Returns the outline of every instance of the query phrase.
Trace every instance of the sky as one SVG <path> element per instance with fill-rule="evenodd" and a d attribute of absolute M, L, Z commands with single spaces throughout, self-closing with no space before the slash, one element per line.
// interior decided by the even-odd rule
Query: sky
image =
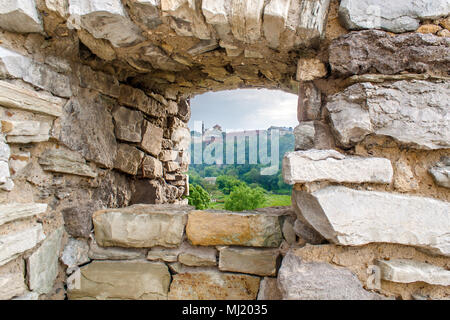
<path fill-rule="evenodd" d="M 191 101 L 191 118 L 189 122 L 189 129 L 194 130 L 194 121 L 204 121 L 206 129 L 213 127 L 215 124 L 219 124 L 223 130 L 235 130 L 266 129 L 271 126 L 294 127 L 298 124 L 297 117 L 297 95 L 287 93 L 282 91 L 265 89 L 240 89 L 216 92 L 210 92 L 200 95 L 195 96 Z"/>

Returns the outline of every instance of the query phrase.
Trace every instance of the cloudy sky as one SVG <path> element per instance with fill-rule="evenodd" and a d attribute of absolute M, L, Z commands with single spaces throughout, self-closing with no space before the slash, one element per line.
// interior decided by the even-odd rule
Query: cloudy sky
<path fill-rule="evenodd" d="M 190 129 L 194 129 L 194 121 L 204 121 L 206 128 L 210 128 L 216 124 L 219 124 L 223 130 L 260 129 L 266 129 L 271 126 L 277 126 L 294 127 L 298 124 L 296 115 L 297 105 L 297 95 L 286 93 L 281 91 L 264 89 L 240 89 L 231 91 L 211 92 L 196 96 L 191 101 L 191 105 L 192 115 L 189 124 Z"/>

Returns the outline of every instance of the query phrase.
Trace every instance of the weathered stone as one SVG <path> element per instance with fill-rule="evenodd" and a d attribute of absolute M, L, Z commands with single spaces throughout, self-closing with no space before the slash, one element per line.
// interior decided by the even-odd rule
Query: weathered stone
<path fill-rule="evenodd" d="M 317 120 L 321 118 L 321 93 L 316 87 L 313 82 L 300 82 L 299 87 L 299 95 L 297 113 L 298 121 L 300 122 L 304 121 Z"/>
<path fill-rule="evenodd" d="M 162 149 L 163 129 L 156 126 L 148 121 L 144 121 L 144 125 L 141 144 L 140 145 L 145 151 L 156 157 L 158 156 Z"/>
<path fill-rule="evenodd" d="M 93 71 L 90 67 L 82 65 L 78 70 L 78 76 L 80 83 L 80 87 L 91 89 L 118 99 L 120 92 L 119 84 L 116 78 L 101 71 Z"/>
<path fill-rule="evenodd" d="M 306 150 L 314 148 L 315 129 L 314 122 L 315 121 L 303 121 L 305 122 L 301 122 L 298 126 L 294 128 L 295 146 L 295 150 Z"/>
<path fill-rule="evenodd" d="M 86 240 L 79 240 L 72 238 L 70 238 L 64 248 L 61 258 L 61 260 L 67 267 L 66 273 L 69 274 L 73 273 L 79 266 L 85 264 L 90 261 L 88 256 L 89 246 Z"/>
<path fill-rule="evenodd" d="M 174 247 L 181 244 L 185 223 L 186 225 L 186 211 L 187 207 L 166 205 L 134 205 L 129 207 L 120 209 L 109 209 L 97 211 L 93 215 L 94 228 L 96 241 L 102 246 L 143 247 L 151 247 L 155 246 Z"/>
<path fill-rule="evenodd" d="M 19 109 L 52 116 L 57 117 L 62 116 L 62 109 L 64 102 L 62 99 L 38 92 L 22 88 L 13 84 L 4 81 L 0 81 L 0 105 L 10 108 Z"/>
<path fill-rule="evenodd" d="M 380 84 L 362 83 L 353 85 L 342 92 L 332 97 L 326 107 L 330 114 L 330 118 L 337 138 L 342 145 L 349 146 L 363 140 L 367 135 L 372 134 L 391 137 L 404 145 L 420 149 L 441 149 L 450 147 L 450 121 L 449 112 L 450 82 L 439 82 L 435 83 L 417 80 L 412 81 L 400 81 L 389 84 Z"/>
<path fill-rule="evenodd" d="M 450 12 L 450 3 L 445 0 L 402 0 L 394 4 L 388 0 L 344 0 L 340 2 L 339 15 L 341 21 L 347 29 L 355 30 L 366 29 L 382 29 L 393 32 L 399 33 L 416 30 L 419 26 L 420 21 L 426 19 L 435 19 L 447 16 Z"/>
<path fill-rule="evenodd" d="M 0 5 L 0 28 L 13 32 L 24 33 L 39 33 L 43 32 L 43 25 L 34 0 L 15 0 L 11 1 L 3 1 Z"/>
<path fill-rule="evenodd" d="M 187 243 L 183 243 L 180 253 L 178 256 L 178 261 L 184 265 L 193 267 L 195 266 L 204 267 L 213 266 L 217 265 L 217 260 L 216 258 L 217 252 L 215 248 L 201 247 L 197 247 L 191 246 Z"/>
<path fill-rule="evenodd" d="M 138 149 L 127 144 L 118 144 L 117 152 L 116 157 L 114 164 L 114 168 L 124 172 L 132 175 L 136 175 L 141 164 L 143 158 L 145 154 Z"/>
<path fill-rule="evenodd" d="M 231 30 L 228 20 L 228 16 L 227 9 L 228 3 L 224 0 L 202 0 L 202 12 L 205 18 L 206 22 L 214 26 L 220 38 L 226 38 Z"/>
<path fill-rule="evenodd" d="M 180 167 L 179 163 L 174 161 L 169 161 L 165 163 L 165 167 L 168 173 L 169 172 L 174 172 L 181 168 Z"/>
<path fill-rule="evenodd" d="M 190 133 L 189 129 L 184 127 L 181 127 L 177 128 L 172 132 L 171 139 L 174 143 L 174 150 L 182 151 L 187 150 L 190 148 L 190 139 L 191 141 Z"/>
<path fill-rule="evenodd" d="M 310 150 L 308 151 L 303 151 L 287 152 L 283 160 L 283 175 L 285 182 L 289 184 L 304 183 L 318 181 L 327 181 L 343 183 L 361 183 L 365 182 L 376 183 L 391 183 L 393 175 L 393 170 L 390 160 L 383 158 L 376 158 L 372 157 L 368 158 L 356 156 L 346 156 L 334 150 Z"/>
<path fill-rule="evenodd" d="M 142 114 L 138 111 L 134 111 L 123 107 L 117 107 L 112 113 L 114 119 L 115 125 L 115 129 L 116 139 L 132 142 L 141 142 L 142 137 L 141 136 L 143 118 Z"/>
<path fill-rule="evenodd" d="M 13 270 L 12 272 L 0 273 L 0 300 L 7 300 L 17 296 L 19 296 L 26 292 L 27 288 L 25 284 L 24 278 L 24 274 L 18 270 Z"/>
<path fill-rule="evenodd" d="M 117 58 L 116 53 L 113 48 L 109 41 L 102 39 L 98 39 L 96 38 L 88 32 L 84 30 L 78 30 L 77 34 L 79 39 L 85 46 L 89 48 L 90 51 L 102 59 L 106 61 L 111 61 Z"/>
<path fill-rule="evenodd" d="M 355 246 L 375 242 L 395 243 L 421 247 L 442 255 L 450 256 L 450 241 L 448 233 L 450 221 L 448 217 L 449 203 L 429 198 L 389 193 L 385 192 L 359 191 L 339 186 L 330 186 L 310 194 L 302 191 L 295 191 L 292 196 L 296 198 L 296 203 L 305 219 L 328 240 L 337 244 Z"/>
<path fill-rule="evenodd" d="M 257 300 L 281 300 L 282 296 L 277 283 L 277 278 L 264 277 L 260 282 L 260 286 L 257 298 Z"/>
<path fill-rule="evenodd" d="M 173 280 L 170 287 L 168 298 L 171 300 L 255 300 L 258 292 L 260 279 L 258 277 L 238 274 L 224 273 L 217 271 L 198 271 L 200 272 L 180 273 L 173 276 Z"/>
<path fill-rule="evenodd" d="M 296 27 L 296 32 L 297 36 L 300 41 L 300 45 L 305 46 L 317 46 L 320 40 L 324 37 L 325 33 L 325 27 L 327 22 L 327 18 L 328 10 L 330 4 L 330 0 L 325 0 L 311 1 L 309 0 L 300 2 L 300 14 L 298 24 Z"/>
<path fill-rule="evenodd" d="M 356 276 L 347 268 L 335 266 L 324 262 L 304 262 L 301 258 L 290 251 L 284 258 L 278 276 L 278 284 L 284 300 L 380 300 L 381 296 L 364 290 L 361 283 Z"/>
<path fill-rule="evenodd" d="M 61 131 L 59 135 L 59 140 L 72 150 L 80 152 L 87 160 L 92 161 L 108 168 L 112 168 L 116 154 L 117 148 L 117 144 L 114 133 L 114 126 L 111 114 L 109 113 L 106 101 L 102 99 L 100 95 L 92 91 L 84 89 L 79 89 L 79 93 L 77 97 L 72 98 L 63 108 L 64 112 L 61 123 Z"/>
<path fill-rule="evenodd" d="M 15 221 L 15 220 L 28 218 L 46 212 L 47 208 L 47 204 L 43 203 L 10 203 L 6 204 L 0 204 L 0 226 L 8 222 Z"/>
<path fill-rule="evenodd" d="M 34 247 L 41 241 L 45 238 L 41 224 L 36 224 L 24 230 L 0 236 L 0 265 L 3 265 L 19 256 L 22 253 Z"/>
<path fill-rule="evenodd" d="M 264 247 L 277 247 L 281 242 L 282 238 L 280 225 L 277 216 L 255 213 L 237 213 L 225 212 L 203 211 L 190 211 L 186 231 L 187 237 L 193 245 L 201 245 L 205 246 L 220 245 L 234 245 Z"/>
<path fill-rule="evenodd" d="M 39 163 L 43 169 L 47 171 L 64 173 L 82 176 L 90 177 L 92 178 L 97 177 L 97 173 L 89 166 L 81 155 L 77 152 L 72 151 L 68 150 L 58 149 L 47 149 L 39 158 Z"/>
<path fill-rule="evenodd" d="M 436 163 L 433 167 L 429 169 L 429 172 L 432 176 L 437 185 L 442 186 L 440 187 L 450 188 L 450 157 L 444 157 L 441 162 Z"/>
<path fill-rule="evenodd" d="M 169 262 L 169 263 L 176 262 L 178 261 L 178 257 L 181 251 L 181 247 L 175 248 L 153 247 L 148 251 L 147 256 L 147 260 Z"/>
<path fill-rule="evenodd" d="M 190 48 L 187 52 L 189 55 L 194 56 L 200 55 L 207 52 L 212 51 L 219 47 L 217 40 L 212 39 L 214 40 L 202 40 L 197 44 Z"/>
<path fill-rule="evenodd" d="M 230 19 L 232 32 L 235 38 L 246 43 L 254 43 L 261 37 L 262 15 L 264 7 L 264 0 L 258 0 L 250 2 L 242 0 L 232 0 L 230 4 Z"/>
<path fill-rule="evenodd" d="M 42 244 L 27 260 L 27 274 L 29 289 L 42 294 L 50 292 L 53 286 L 55 280 L 58 274 L 58 259 L 60 252 L 63 232 L 63 228 L 59 228 L 51 233 Z"/>
<path fill-rule="evenodd" d="M 233 248 L 225 247 L 219 249 L 220 254 L 219 261 L 219 270 L 224 271 L 228 271 L 252 274 L 262 276 L 275 276 L 277 271 L 277 259 L 280 253 L 275 249 L 259 249 Z"/>
<path fill-rule="evenodd" d="M 30 291 L 20 296 L 16 297 L 13 299 L 11 300 L 39 300 L 39 293 L 34 292 Z"/>
<path fill-rule="evenodd" d="M 435 34 L 442 29 L 440 26 L 431 24 L 424 24 L 426 25 L 421 25 L 416 31 L 416 32 L 423 33 L 428 33 Z"/>
<path fill-rule="evenodd" d="M 90 32 L 96 38 L 108 39 L 115 47 L 125 47 L 133 45 L 144 40 L 139 29 L 128 17 L 125 10 L 122 5 L 120 0 L 114 0 L 106 2 L 98 0 L 91 1 L 83 0 L 69 0 L 69 5 L 70 23 L 78 29 L 83 28 Z"/>
<path fill-rule="evenodd" d="M 157 180 L 140 179 L 135 181 L 134 180 L 133 189 L 134 189 L 130 200 L 130 205 L 137 204 L 157 204 L 166 203 L 165 190 L 165 185 L 161 181 Z"/>
<path fill-rule="evenodd" d="M 322 78 L 327 75 L 327 70 L 323 62 L 316 58 L 307 59 L 303 58 L 298 60 L 297 66 L 297 70 L 296 79 L 299 81 L 311 81 L 320 78 Z"/>
<path fill-rule="evenodd" d="M 88 238 L 91 232 L 92 228 L 92 214 L 95 209 L 92 203 L 88 203 L 84 206 L 79 206 L 69 207 L 62 210 L 62 213 L 64 221 L 65 230 L 73 237 L 78 238 Z"/>
<path fill-rule="evenodd" d="M 174 150 L 162 150 L 160 154 L 159 155 L 159 159 L 164 162 L 169 161 L 174 161 L 176 160 L 178 156 L 178 152 Z"/>
<path fill-rule="evenodd" d="M 1 131 L 6 134 L 7 138 L 6 139 L 8 143 L 22 143 L 39 142 L 48 141 L 49 137 L 49 133 L 51 128 L 51 123 L 43 121 L 25 121 L 5 120 L 1 120 Z"/>
<path fill-rule="evenodd" d="M 108 247 L 104 248 L 99 246 L 92 236 L 89 242 L 89 247 L 88 258 L 95 260 L 129 260 L 140 259 L 144 258 L 145 254 L 144 250 L 138 249 L 128 248 L 112 247 Z"/>
<path fill-rule="evenodd" d="M 295 222 L 295 218 L 291 217 L 289 217 L 284 220 L 282 227 L 282 232 L 284 240 L 290 245 L 291 245 L 295 244 L 297 239 L 295 230 L 294 229 Z"/>
<path fill-rule="evenodd" d="M 381 279 L 389 281 L 402 283 L 423 282 L 434 285 L 450 286 L 450 271 L 434 265 L 409 259 L 391 259 L 389 260 L 378 260 L 377 264 L 381 272 Z"/>
<path fill-rule="evenodd" d="M 269 44 L 270 47 L 276 49 L 279 45 L 281 35 L 284 30 L 290 4 L 290 0 L 270 0 L 270 2 L 266 5 L 264 9 L 263 24 L 264 35 Z"/>
<path fill-rule="evenodd" d="M 126 85 L 121 85 L 120 90 L 119 103 L 120 103 L 133 108 L 136 108 L 146 114 L 157 117 L 162 117 L 164 109 L 156 100 L 152 99 L 146 95 L 143 91 Z"/>
<path fill-rule="evenodd" d="M 160 9 L 159 11 L 160 0 L 129 0 L 128 4 L 131 16 L 137 21 L 145 26 L 149 29 L 153 29 L 159 26 L 162 22 L 160 16 Z"/>
<path fill-rule="evenodd" d="M 72 276 L 80 277 L 79 283 L 75 280 L 73 285 L 68 286 L 68 297 L 72 300 L 108 300 L 112 299 L 129 300 L 166 300 L 170 281 L 170 275 L 167 266 L 161 263 L 156 263 L 141 261 L 95 261 L 79 269 L 81 274 Z"/>
<path fill-rule="evenodd" d="M 332 42 L 329 49 L 330 53 L 330 57 L 329 61 L 334 72 L 342 76 L 349 76 L 373 72 L 372 69 L 382 74 L 397 74 L 403 71 L 407 71 L 413 73 L 428 73 L 440 75 L 446 75 L 444 70 L 448 70 L 450 59 L 448 52 L 450 44 L 450 39 L 427 34 L 414 33 L 410 33 L 394 36 L 390 36 L 386 32 L 375 30 L 368 30 L 359 32 L 353 32 L 338 38 Z"/>
<path fill-rule="evenodd" d="M 161 161 L 160 161 L 153 157 L 149 156 L 145 156 L 142 162 L 142 175 L 144 178 L 148 178 L 152 179 L 160 177 L 162 177 L 163 173 L 163 169 Z"/>

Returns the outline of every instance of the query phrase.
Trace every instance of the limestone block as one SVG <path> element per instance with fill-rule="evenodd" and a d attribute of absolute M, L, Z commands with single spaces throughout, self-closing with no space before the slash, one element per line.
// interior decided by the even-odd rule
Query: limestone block
<path fill-rule="evenodd" d="M 330 186 L 310 194 L 302 191 L 294 191 L 293 196 L 304 218 L 318 231 L 331 242 L 342 245 L 356 246 L 374 242 L 395 243 L 420 247 L 439 254 L 450 256 L 450 241 L 448 231 L 450 227 L 450 220 L 448 219 L 449 203 L 429 198 L 384 192 L 360 191 L 338 186 Z"/>
<path fill-rule="evenodd" d="M 2 132 L 6 134 L 6 139 L 8 143 L 22 143 L 39 142 L 48 141 L 51 127 L 51 123 L 47 122 L 33 121 L 23 121 L 5 120 L 1 120 Z"/>
<path fill-rule="evenodd" d="M 275 276 L 277 272 L 277 259 L 280 253 L 275 249 L 256 249 L 223 247 L 219 249 L 220 254 L 219 259 L 219 270 L 252 274 L 262 276 Z"/>
<path fill-rule="evenodd" d="M 214 270 L 209 271 L 204 271 L 180 273 L 173 276 L 168 297 L 169 300 L 255 300 L 258 292 L 260 279 L 258 277 L 240 274 L 224 273 Z"/>
<path fill-rule="evenodd" d="M 73 237 L 80 238 L 88 238 L 91 232 L 92 228 L 92 214 L 95 209 L 95 207 L 92 203 L 88 203 L 84 206 L 79 205 L 62 209 L 62 213 L 64 221 L 65 230 Z"/>
<path fill-rule="evenodd" d="M 58 274 L 58 260 L 61 248 L 61 243 L 64 228 L 59 228 L 51 233 L 42 244 L 27 260 L 27 275 L 29 288 L 35 292 L 42 294 L 50 292 L 53 286 L 55 280 Z"/>
<path fill-rule="evenodd" d="M 140 259 L 144 258 L 145 254 L 144 250 L 138 249 L 129 248 L 111 247 L 106 247 L 104 248 L 99 246 L 93 237 L 89 240 L 89 247 L 88 258 L 95 260 L 129 260 Z"/>
<path fill-rule="evenodd" d="M 448 52 L 450 45 L 450 38 L 446 37 L 441 37 L 429 34 L 414 33 L 410 33 L 393 36 L 389 36 L 387 32 L 376 30 L 367 30 L 359 32 L 351 32 L 332 41 L 329 48 L 330 56 L 329 61 L 333 71 L 343 77 L 368 73 L 374 70 L 379 73 L 387 75 L 399 74 L 403 71 L 420 74 L 424 73 L 442 75 L 443 70 L 447 70 L 450 59 Z"/>
<path fill-rule="evenodd" d="M 317 120 L 321 118 L 321 108 L 322 100 L 320 91 L 316 87 L 313 82 L 300 82 L 299 87 L 299 93 L 297 113 L 297 117 L 299 122 L 306 121 Z"/>
<path fill-rule="evenodd" d="M 306 59 L 301 57 L 297 64 L 297 70 L 296 79 L 299 81 L 310 81 L 321 78 L 325 77 L 327 74 L 327 70 L 323 62 L 316 58 Z"/>
<path fill-rule="evenodd" d="M 73 273 L 79 266 L 85 264 L 91 260 L 88 256 L 89 246 L 86 240 L 81 240 L 70 238 L 64 248 L 61 258 L 61 260 L 67 267 L 66 273 L 69 274 Z"/>
<path fill-rule="evenodd" d="M 381 278 L 384 280 L 401 283 L 423 282 L 434 285 L 450 286 L 450 271 L 434 265 L 409 259 L 391 259 L 389 260 L 378 260 L 377 264 L 381 272 Z"/>
<path fill-rule="evenodd" d="M 120 89 L 118 80 L 113 76 L 103 72 L 94 70 L 87 66 L 82 65 L 78 68 L 77 73 L 80 84 L 81 87 L 86 88 L 92 89 L 109 96 L 116 98 L 118 98 L 120 94 Z"/>
<path fill-rule="evenodd" d="M 128 3 L 129 8 L 131 17 L 148 28 L 149 29 L 154 29 L 162 23 L 160 15 L 161 15 L 160 9 L 160 5 L 161 1 L 159 0 L 129 0 Z"/>
<path fill-rule="evenodd" d="M 24 294 L 20 296 L 16 297 L 13 299 L 11 300 L 39 300 L 39 296 L 40 296 L 38 293 L 30 291 L 29 291 Z"/>
<path fill-rule="evenodd" d="M 393 3 L 388 0 L 344 0 L 340 2 L 339 15 L 341 21 L 347 29 L 355 30 L 366 29 L 382 29 L 393 32 L 399 33 L 416 30 L 419 26 L 420 21 L 426 19 L 436 19 L 449 15 L 450 11 L 450 3 L 446 0 L 404 0 Z"/>
<path fill-rule="evenodd" d="M 121 171 L 132 175 L 136 175 L 140 166 L 145 153 L 134 147 L 127 144 L 118 144 L 117 152 L 116 157 L 114 164 L 114 168 L 115 168 Z"/>
<path fill-rule="evenodd" d="M 107 2 L 100 0 L 69 0 L 69 12 L 70 16 L 69 20 L 73 27 L 78 29 L 83 28 L 90 32 L 95 38 L 106 39 L 110 41 L 114 47 L 125 47 L 134 45 L 143 40 L 140 29 L 130 20 L 120 0 L 112 0 Z"/>
<path fill-rule="evenodd" d="M 254 0 L 250 1 L 242 0 L 231 0 L 230 5 L 230 20 L 232 33 L 236 39 L 248 43 L 253 43 L 259 40 L 261 36 L 261 31 L 263 14 L 264 4 L 264 0 Z"/>
<path fill-rule="evenodd" d="M 134 111 L 124 107 L 117 107 L 112 113 L 115 125 L 115 134 L 117 139 L 132 142 L 141 142 L 142 137 L 141 137 L 143 118 L 142 114 L 138 111 Z"/>
<path fill-rule="evenodd" d="M 19 109 L 42 114 L 58 117 L 62 115 L 62 108 L 65 102 L 64 100 L 50 95 L 22 88 L 4 81 L 0 81 L 0 105 L 10 108 Z"/>
<path fill-rule="evenodd" d="M 162 177 L 163 173 L 163 169 L 161 161 L 160 161 L 153 157 L 149 156 L 145 156 L 142 162 L 142 176 L 145 178 L 153 179 L 155 178 Z"/>
<path fill-rule="evenodd" d="M 257 300 L 282 300 L 282 296 L 277 283 L 277 278 L 265 277 L 260 281 L 260 286 L 257 298 Z"/>
<path fill-rule="evenodd" d="M 179 127 L 172 131 L 171 139 L 174 143 L 174 150 L 183 151 L 188 149 L 189 151 L 191 138 L 189 129 L 185 127 Z"/>
<path fill-rule="evenodd" d="M 266 5 L 264 9 L 263 24 L 264 35 L 269 44 L 270 47 L 275 49 L 278 48 L 282 32 L 284 31 L 289 9 L 291 0 L 270 0 L 270 2 Z"/>
<path fill-rule="evenodd" d="M 196 56 L 214 50 L 219 47 L 218 41 L 214 39 L 210 39 L 212 40 L 202 40 L 188 50 L 187 49 L 187 53 L 192 56 Z"/>
<path fill-rule="evenodd" d="M 398 81 L 391 84 L 381 84 L 361 83 L 353 85 L 342 92 L 332 96 L 326 106 L 329 113 L 334 132 L 338 140 L 342 145 L 349 146 L 363 140 L 367 135 L 372 134 L 392 137 L 403 145 L 419 149 L 441 149 L 450 147 L 450 99 L 450 82 L 430 82 L 419 80 L 411 81 Z"/>
<path fill-rule="evenodd" d="M 147 260 L 169 262 L 169 263 L 176 262 L 178 261 L 178 257 L 181 251 L 181 248 L 171 248 L 157 247 L 153 247 L 148 251 L 147 256 Z"/>
<path fill-rule="evenodd" d="M 161 151 L 162 147 L 163 134 L 164 132 L 162 128 L 156 126 L 148 121 L 144 121 L 144 124 L 141 145 L 140 143 L 141 148 L 153 156 L 157 157 Z"/>
<path fill-rule="evenodd" d="M 308 0 L 300 2 L 300 16 L 296 31 L 297 35 L 301 40 L 301 44 L 305 46 L 316 46 L 320 40 L 324 37 L 325 33 L 325 28 L 327 21 L 328 9 L 330 4 L 330 0 Z"/>
<path fill-rule="evenodd" d="M 16 232 L 0 236 L 0 265 L 3 265 L 19 256 L 22 253 L 34 247 L 45 238 L 41 224 L 37 224 L 29 227 L 29 228 Z"/>
<path fill-rule="evenodd" d="M 325 262 L 304 262 L 300 257 L 295 255 L 295 252 L 290 251 L 284 258 L 278 276 L 278 284 L 284 300 L 378 300 L 382 297 L 365 290 L 356 275 L 346 268 L 335 266 Z"/>
<path fill-rule="evenodd" d="M 64 173 L 94 178 L 97 177 L 97 173 L 89 166 L 81 155 L 77 152 L 69 150 L 57 149 L 47 149 L 39 158 L 39 163 L 44 170 L 54 172 Z"/>
<path fill-rule="evenodd" d="M 164 162 L 169 161 L 175 161 L 178 157 L 178 152 L 174 150 L 162 150 L 160 154 L 159 155 L 159 159 Z"/>
<path fill-rule="evenodd" d="M 143 261 L 95 261 L 80 268 L 80 274 L 73 273 L 72 277 L 77 277 L 81 280 L 74 279 L 73 284 L 68 287 L 68 298 L 71 300 L 166 300 L 170 281 L 170 275 L 167 266 L 161 263 L 155 263 Z"/>
<path fill-rule="evenodd" d="M 98 39 L 96 38 L 88 32 L 84 30 L 78 30 L 77 34 L 79 39 L 85 46 L 89 48 L 89 50 L 100 58 L 106 61 L 111 61 L 116 59 L 117 55 L 110 42 L 104 39 Z"/>
<path fill-rule="evenodd" d="M 39 33 L 43 32 L 43 26 L 41 18 L 36 8 L 36 4 L 34 0 L 11 0 L 9 1 L 3 1 L 0 4 L 0 28 L 8 31 L 22 33 Z"/>
<path fill-rule="evenodd" d="M 193 267 L 197 266 L 202 267 L 217 266 L 217 262 L 216 255 L 217 257 L 217 252 L 215 248 L 205 247 L 198 247 L 192 246 L 187 243 L 183 243 L 180 253 L 178 256 L 178 261 L 184 265 Z"/>
<path fill-rule="evenodd" d="M 314 150 L 289 152 L 285 154 L 283 161 L 283 174 L 285 182 L 289 184 L 304 183 L 318 181 L 328 181 L 342 183 L 361 183 L 365 182 L 376 183 L 391 183 L 393 175 L 393 169 L 391 163 L 388 159 L 383 158 L 351 156 L 346 156 L 334 150 Z"/>
<path fill-rule="evenodd" d="M 28 218 L 46 212 L 47 208 L 47 204 L 43 203 L 10 203 L 6 204 L 0 204 L 0 225 L 13 221 L 20 219 Z"/>
<path fill-rule="evenodd" d="M 281 228 L 277 216 L 257 213 L 239 213 L 208 211 L 190 211 L 186 228 L 186 233 L 189 240 L 193 245 L 201 245 L 205 246 L 220 245 L 234 245 L 264 247 L 278 247 L 282 239 Z"/>
<path fill-rule="evenodd" d="M 25 284 L 24 277 L 24 273 L 17 270 L 11 271 L 13 272 L 0 273 L 0 300 L 7 300 L 17 296 L 19 296 L 25 293 L 27 289 Z"/>
<path fill-rule="evenodd" d="M 130 107 L 135 108 L 143 112 L 148 115 L 152 116 L 159 117 L 163 115 L 162 110 L 163 108 L 157 102 L 146 95 L 142 90 L 134 88 L 130 86 L 125 85 L 121 85 L 120 90 L 119 103 Z"/>
<path fill-rule="evenodd" d="M 450 188 L 450 157 L 444 157 L 442 160 L 429 169 L 429 172 L 432 176 L 436 184 L 442 187 L 449 188 Z"/>
<path fill-rule="evenodd" d="M 304 121 L 294 128 L 295 146 L 295 150 L 306 150 L 314 148 L 315 145 L 314 140 L 315 142 L 316 129 L 315 131 L 314 121 Z"/>
<path fill-rule="evenodd" d="M 111 209 L 101 210 L 94 213 L 93 218 L 96 242 L 102 246 L 111 246 L 134 247 L 138 248 L 145 247 L 161 246 L 168 247 L 176 247 L 181 243 L 187 216 L 186 215 L 186 207 L 180 207 L 168 205 L 134 205 L 129 207 L 120 209 Z"/>
<path fill-rule="evenodd" d="M 226 0 L 202 0 L 202 11 L 204 16 L 207 23 L 220 26 L 229 25 L 227 14 L 227 10 L 226 5 L 228 5 Z"/>

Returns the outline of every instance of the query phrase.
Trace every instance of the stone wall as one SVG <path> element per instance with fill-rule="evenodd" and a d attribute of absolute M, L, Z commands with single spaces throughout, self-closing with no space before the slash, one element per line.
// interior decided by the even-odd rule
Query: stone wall
<path fill-rule="evenodd" d="M 441 299 L 450 297 L 449 178 L 450 165 L 449 8 L 447 0 L 405 0 L 395 7 L 372 0 L 168 1 L 115 0 L 110 2 L 77 0 L 3 1 L 0 8 L 0 299 L 331 299 Z M 298 93 L 298 125 L 295 129 L 295 152 L 287 153 L 283 162 L 284 179 L 294 187 L 292 208 L 270 208 L 250 213 L 197 211 L 187 206 L 183 196 L 188 194 L 189 139 L 190 97 L 198 93 L 237 88 L 272 88 Z"/>

